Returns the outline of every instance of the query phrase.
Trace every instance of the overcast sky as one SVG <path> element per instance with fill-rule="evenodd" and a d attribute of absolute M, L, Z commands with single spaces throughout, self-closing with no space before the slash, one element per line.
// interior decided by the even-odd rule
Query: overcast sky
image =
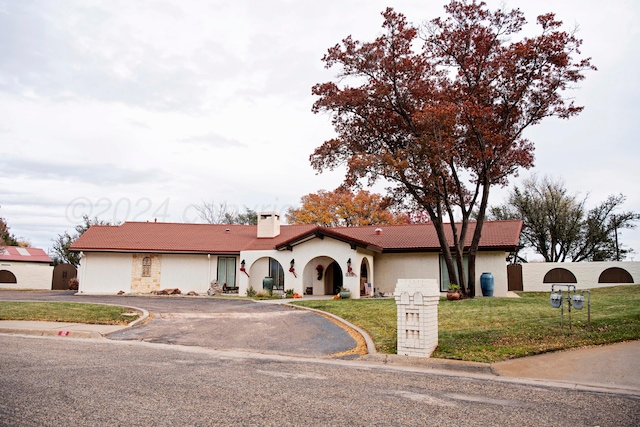
<path fill-rule="evenodd" d="M 337 70 L 325 70 L 320 59 L 327 49 L 349 35 L 368 42 L 381 33 L 382 11 L 390 5 L 417 24 L 444 14 L 444 0 L 326 0 L 322 1 L 250 0 L 0 0 L 0 212 L 16 235 L 29 240 L 34 246 L 49 249 L 54 238 L 79 223 L 83 214 L 107 220 L 194 222 L 199 220 L 192 206 L 206 200 L 244 209 L 285 211 L 307 193 L 337 188 L 343 178 L 341 172 L 314 173 L 308 159 L 314 148 L 333 135 L 328 115 L 313 115 L 311 86 L 334 78 Z M 510 182 L 517 183 L 532 172 L 564 179 L 569 191 L 589 196 L 589 208 L 610 194 L 626 194 L 625 210 L 640 211 L 639 87 L 640 3 L 635 0 L 584 1 L 510 0 L 506 6 L 521 8 L 529 22 L 527 31 L 534 32 L 536 15 L 553 11 L 569 30 L 578 24 L 583 54 L 592 58 L 599 71 L 589 73 L 578 89 L 569 95 L 586 108 L 582 114 L 567 121 L 548 119 L 526 134 L 536 145 L 536 166 Z M 640 252 L 640 230 L 622 231 L 622 241 Z M 491 204 L 500 204 L 509 188 L 492 192 Z M 490 0 L 487 4 L 496 8 L 501 2 Z"/>

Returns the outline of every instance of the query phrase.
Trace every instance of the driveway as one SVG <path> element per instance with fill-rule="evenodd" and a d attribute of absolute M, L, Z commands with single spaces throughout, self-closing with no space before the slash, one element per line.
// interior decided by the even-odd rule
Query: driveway
<path fill-rule="evenodd" d="M 252 301 L 203 297 L 164 296 L 160 297 L 134 296 L 77 296 L 68 291 L 11 291 L 1 290 L 0 300 L 97 303 L 143 308 L 150 312 L 150 320 L 145 324 L 108 334 L 110 340 L 131 340 L 202 347 L 219 350 L 235 350 L 309 357 L 353 357 L 358 344 L 345 329 L 332 320 L 311 312 L 286 305 L 261 303 Z"/>

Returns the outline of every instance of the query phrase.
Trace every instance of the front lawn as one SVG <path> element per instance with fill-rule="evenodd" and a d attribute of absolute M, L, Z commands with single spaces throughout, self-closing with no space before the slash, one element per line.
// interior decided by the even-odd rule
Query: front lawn
<path fill-rule="evenodd" d="M 65 322 L 95 324 L 118 325 L 125 325 L 135 320 L 139 317 L 139 313 L 132 313 L 131 309 L 124 307 L 96 304 L 53 302 L 0 302 L 0 320 L 23 320 L 44 321 Z"/>
<path fill-rule="evenodd" d="M 518 293 L 523 298 L 478 298 L 470 300 L 454 301 L 441 300 L 439 306 L 439 345 L 432 357 L 482 362 L 493 362 L 512 358 L 577 347 L 640 339 L 640 284 L 596 289 L 591 290 L 591 332 L 587 332 L 587 302 L 582 310 L 573 310 L 571 318 L 572 328 L 569 330 L 569 318 L 565 303 L 564 329 L 560 325 L 560 310 L 552 308 L 549 301 L 549 293 Z M 329 312 L 341 317 L 367 331 L 374 340 L 378 353 L 396 353 L 397 333 L 395 299 L 361 299 L 357 300 L 335 300 L 301 301 L 296 304 Z"/>

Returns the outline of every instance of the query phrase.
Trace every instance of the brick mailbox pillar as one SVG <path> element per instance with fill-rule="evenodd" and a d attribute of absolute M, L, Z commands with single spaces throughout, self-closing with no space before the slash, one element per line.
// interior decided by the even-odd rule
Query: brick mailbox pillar
<path fill-rule="evenodd" d="M 398 333 L 397 348 L 397 354 L 401 355 L 421 357 L 429 357 L 438 345 L 438 306 L 440 295 L 438 284 L 435 279 L 399 279 L 394 293 L 397 306 L 397 329 Z"/>

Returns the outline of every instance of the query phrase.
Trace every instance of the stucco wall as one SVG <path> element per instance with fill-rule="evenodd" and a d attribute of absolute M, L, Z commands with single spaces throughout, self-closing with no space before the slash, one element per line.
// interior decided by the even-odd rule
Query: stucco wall
<path fill-rule="evenodd" d="M 506 297 L 508 292 L 507 265 L 506 259 L 508 255 L 508 253 L 500 251 L 498 252 L 479 252 L 476 261 L 476 296 L 482 296 L 480 277 L 484 272 L 488 272 L 492 274 L 494 278 L 494 297 Z"/>
<path fill-rule="evenodd" d="M 376 293 L 393 293 L 399 279 L 435 279 L 438 284 L 440 284 L 439 254 L 435 253 L 412 253 L 408 254 L 375 254 L 374 269 L 375 276 L 374 289 Z"/>
<path fill-rule="evenodd" d="M 262 290 L 262 281 L 268 272 L 268 257 L 274 258 L 279 261 L 283 267 L 285 278 L 285 289 L 291 289 L 302 295 L 306 287 L 313 287 L 315 295 L 326 295 L 324 288 L 325 274 L 322 281 L 318 281 L 315 268 L 318 264 L 322 264 L 326 270 L 327 266 L 334 260 L 339 264 L 343 274 L 343 286 L 350 289 L 352 293 L 352 298 L 360 298 L 359 265 L 366 254 L 352 249 L 349 244 L 328 237 L 323 239 L 314 239 L 293 247 L 293 251 L 250 251 L 242 252 L 240 258 L 245 260 L 247 270 L 251 277 L 249 278 L 241 272 L 239 276 L 239 295 L 245 295 L 247 287 L 251 284 L 255 290 Z M 357 274 L 353 276 L 344 276 L 347 270 L 346 262 L 350 257 L 352 261 L 352 267 Z M 296 277 L 289 271 L 291 259 L 295 260 Z"/>
<path fill-rule="evenodd" d="M 127 293 L 131 292 L 132 258 L 132 254 L 104 253 L 99 253 L 85 252 L 82 257 L 80 266 L 78 272 L 79 288 L 79 292 L 86 293 L 99 293 L 114 294 L 123 291 Z"/>
<path fill-rule="evenodd" d="M 599 276 L 605 270 L 612 267 L 617 267 L 626 270 L 632 277 L 635 283 L 640 283 L 640 262 L 583 262 L 575 263 L 566 262 L 562 263 L 526 263 L 522 264 L 523 290 L 531 292 L 549 292 L 551 288 L 551 283 L 542 283 L 547 272 L 555 268 L 563 268 L 572 272 L 577 279 L 577 289 L 587 289 L 610 286 L 614 286 L 617 284 L 603 283 L 598 283 Z"/>
<path fill-rule="evenodd" d="M 161 284 L 162 288 L 178 288 L 184 293 L 191 291 L 199 293 L 206 293 L 209 288 L 211 281 L 216 279 L 217 275 L 217 256 L 212 256 L 208 257 L 206 254 L 200 255 L 173 255 L 163 254 L 162 259 Z"/>
<path fill-rule="evenodd" d="M 5 261 L 0 264 L 0 270 L 7 270 L 15 275 L 17 283 L 0 283 L 0 288 L 21 289 L 51 289 L 53 274 L 53 266 L 43 263 L 34 263 L 10 261 Z"/>

